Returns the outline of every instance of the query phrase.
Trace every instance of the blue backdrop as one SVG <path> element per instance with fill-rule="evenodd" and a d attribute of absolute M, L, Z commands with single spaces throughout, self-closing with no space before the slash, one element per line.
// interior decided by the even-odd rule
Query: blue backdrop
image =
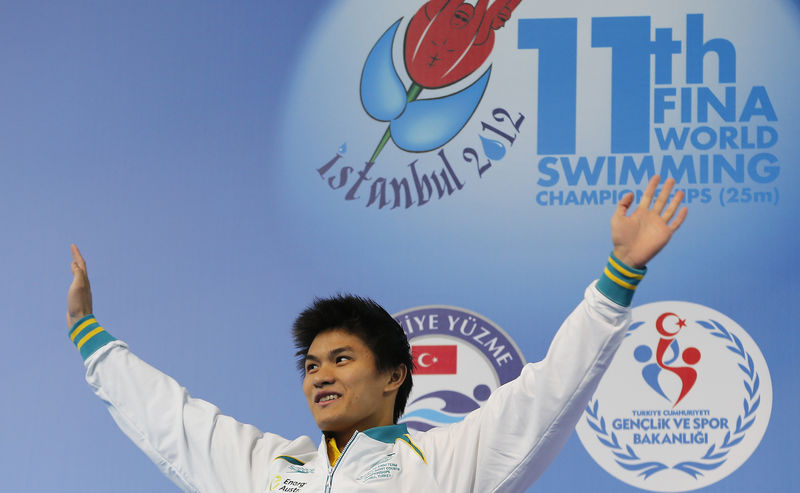
<path fill-rule="evenodd" d="M 748 332 L 763 353 L 773 382 L 772 413 L 760 446 L 738 470 L 703 491 L 795 491 L 800 385 L 795 377 L 800 338 L 794 327 L 798 312 L 797 216 L 800 151 L 800 7 L 795 1 L 733 2 L 562 2 L 541 6 L 524 0 L 496 36 L 492 55 L 452 85 L 422 90 L 419 100 L 441 99 L 470 86 L 489 70 L 488 83 L 461 122 L 432 149 L 404 151 L 398 114 L 375 119 L 363 99 L 362 71 L 373 44 L 399 19 L 401 33 L 423 2 L 65 2 L 6 3 L 0 10 L 0 160 L 6 278 L 2 292 L 8 352 L 0 361 L 0 471 L 6 491 L 171 491 L 175 489 L 119 431 L 83 380 L 83 366 L 66 336 L 64 316 L 71 242 L 78 243 L 87 259 L 98 320 L 140 356 L 237 419 L 286 436 L 318 433 L 302 398 L 288 331 L 294 317 L 313 297 L 344 291 L 372 296 L 393 312 L 428 304 L 454 305 L 478 312 L 505 328 L 529 361 L 541 359 L 556 328 L 602 268 L 610 247 L 608 221 L 621 190 L 641 190 L 639 172 L 671 170 L 691 198 L 689 218 L 671 244 L 651 265 L 633 304 L 681 299 L 727 314 Z M 575 436 L 531 491 L 637 491 L 598 467 Z M 453 189 L 422 204 L 411 175 L 444 171 L 447 159 Z M 387 55 L 405 92 L 415 78 L 404 65 L 401 34 Z M 368 169 L 366 164 L 389 126 L 397 130 Z M 690 132 L 682 150 L 662 139 L 684 128 Z M 391 180 L 409 180 L 411 199 L 392 193 Z M 381 85 L 380 102 L 393 95 Z"/>

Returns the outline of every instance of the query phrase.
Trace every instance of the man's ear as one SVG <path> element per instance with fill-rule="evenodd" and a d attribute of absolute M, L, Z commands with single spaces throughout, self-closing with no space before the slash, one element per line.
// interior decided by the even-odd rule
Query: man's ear
<path fill-rule="evenodd" d="M 389 372 L 389 379 L 385 388 L 385 391 L 388 392 L 395 391 L 402 385 L 406 378 L 407 374 L 407 369 L 406 365 L 402 364 L 397 367 Z"/>

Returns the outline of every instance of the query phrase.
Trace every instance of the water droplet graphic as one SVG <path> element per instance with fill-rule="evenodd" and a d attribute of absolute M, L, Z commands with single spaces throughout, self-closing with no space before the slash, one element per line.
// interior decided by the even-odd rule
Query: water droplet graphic
<path fill-rule="evenodd" d="M 490 139 L 484 137 L 479 135 L 480 139 L 481 139 L 485 155 L 490 159 L 497 161 L 502 159 L 506 153 L 506 149 L 503 143 L 496 140 Z"/>
<path fill-rule="evenodd" d="M 339 148 L 337 152 L 338 154 L 343 155 L 347 152 L 347 144 L 345 143 L 343 143 Z"/>

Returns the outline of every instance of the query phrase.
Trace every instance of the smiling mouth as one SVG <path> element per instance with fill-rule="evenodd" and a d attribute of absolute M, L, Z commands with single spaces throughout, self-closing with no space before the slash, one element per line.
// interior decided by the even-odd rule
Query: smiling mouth
<path fill-rule="evenodd" d="M 338 399 L 342 396 L 341 395 L 331 393 L 333 394 L 326 394 L 319 397 L 317 397 L 316 402 L 319 404 L 325 404 L 333 401 Z"/>

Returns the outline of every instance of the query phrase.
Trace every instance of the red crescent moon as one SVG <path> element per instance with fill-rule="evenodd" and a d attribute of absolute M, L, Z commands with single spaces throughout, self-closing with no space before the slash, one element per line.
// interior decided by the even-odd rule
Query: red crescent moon
<path fill-rule="evenodd" d="M 666 312 L 659 316 L 656 322 L 656 326 L 657 330 L 662 336 L 667 337 L 673 337 L 682 329 L 678 328 L 675 332 L 669 332 L 664 329 L 663 324 L 664 321 L 667 317 L 672 316 L 679 318 L 676 314 L 670 312 Z"/>

